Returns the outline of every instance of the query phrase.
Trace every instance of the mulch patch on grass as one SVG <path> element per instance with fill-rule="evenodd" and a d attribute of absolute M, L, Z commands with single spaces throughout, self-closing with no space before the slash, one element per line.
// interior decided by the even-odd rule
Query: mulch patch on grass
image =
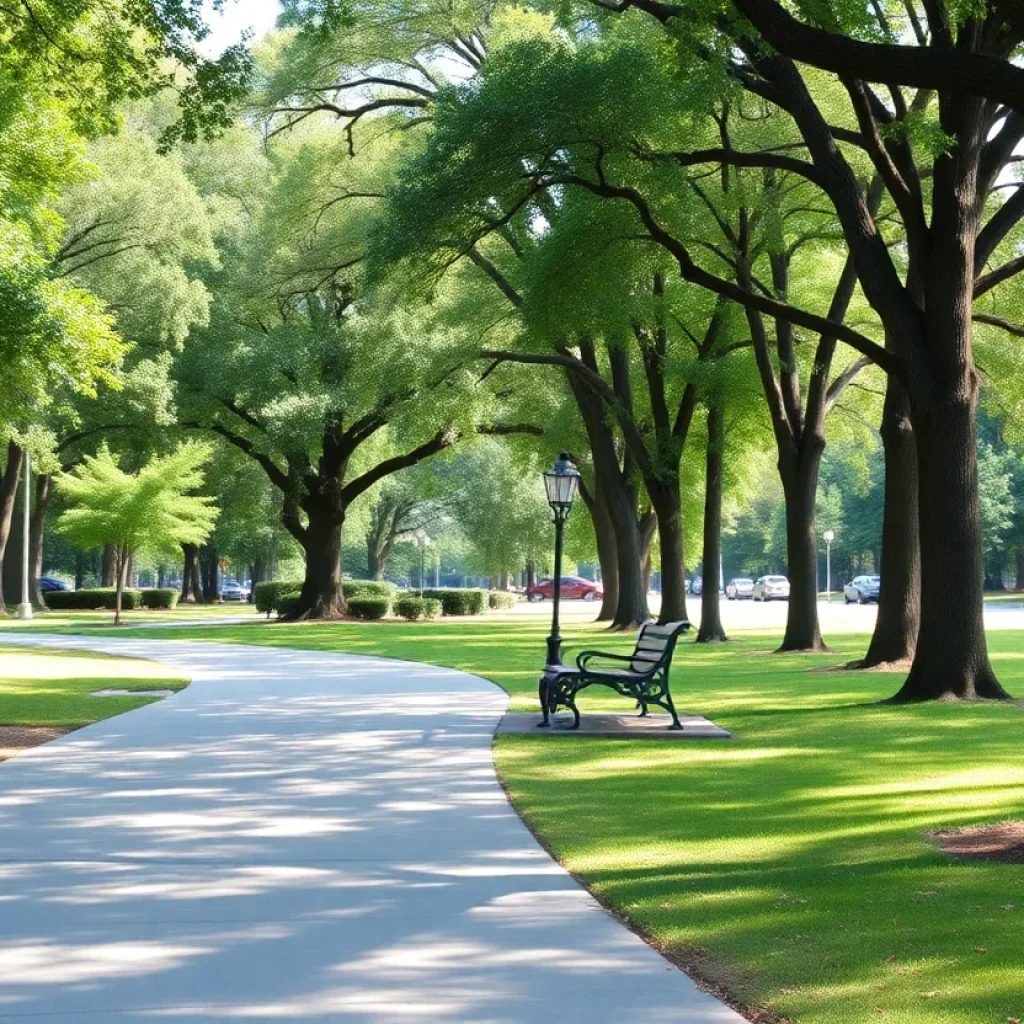
<path fill-rule="evenodd" d="M 928 834 L 936 840 L 943 851 L 959 857 L 1008 863 L 1024 863 L 1024 821 L 1008 821 L 953 830 L 934 831 Z"/>
<path fill-rule="evenodd" d="M 73 730 L 70 728 L 48 727 L 0 726 L 0 762 L 14 756 L 22 751 L 58 738 Z"/>

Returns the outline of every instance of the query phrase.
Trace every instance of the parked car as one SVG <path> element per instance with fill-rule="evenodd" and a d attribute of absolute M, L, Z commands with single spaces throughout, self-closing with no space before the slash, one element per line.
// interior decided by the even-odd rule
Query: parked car
<path fill-rule="evenodd" d="M 236 583 L 224 583 L 220 589 L 220 597 L 222 601 L 238 601 L 243 602 L 248 601 L 250 595 L 250 591 L 246 586 Z"/>
<path fill-rule="evenodd" d="M 39 587 L 42 594 L 61 591 L 72 591 L 74 588 L 72 584 L 51 576 L 42 576 L 39 580 Z"/>
<path fill-rule="evenodd" d="M 728 600 L 752 599 L 754 590 L 754 580 L 747 578 L 733 578 L 726 584 L 725 593 Z"/>
<path fill-rule="evenodd" d="M 577 576 L 562 576 L 560 580 L 560 595 L 562 599 L 580 599 L 590 602 L 603 597 L 603 587 L 600 583 Z M 554 581 L 550 580 L 538 583 L 527 589 L 527 599 L 534 602 L 553 598 L 554 588 Z"/>
<path fill-rule="evenodd" d="M 854 603 L 865 604 L 872 602 L 878 603 L 880 591 L 880 577 L 876 575 L 872 576 L 864 575 L 855 578 L 845 585 L 843 589 L 846 604 Z"/>
<path fill-rule="evenodd" d="M 754 601 L 788 600 L 790 595 L 790 584 L 786 577 L 779 575 L 765 575 L 754 582 L 751 596 Z"/>

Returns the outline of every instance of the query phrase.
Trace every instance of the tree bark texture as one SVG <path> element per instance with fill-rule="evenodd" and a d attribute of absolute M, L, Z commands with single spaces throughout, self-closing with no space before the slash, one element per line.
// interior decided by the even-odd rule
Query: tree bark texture
<path fill-rule="evenodd" d="M 911 659 L 916 646 L 920 622 L 920 564 L 917 455 L 907 395 L 897 380 L 890 378 L 887 388 L 880 431 L 884 450 L 885 470 L 882 546 L 879 567 L 881 582 L 878 614 L 875 627 L 863 665 L 869 667 Z"/>
<path fill-rule="evenodd" d="M 929 417 L 914 419 L 918 461 L 921 563 L 921 615 L 920 632 L 910 673 L 894 700 L 899 702 L 952 698 L 1008 699 L 1008 695 L 998 681 L 989 660 L 983 620 L 983 578 L 980 515 L 978 503 L 975 422 L 978 386 L 973 376 L 953 391 Z"/>
<path fill-rule="evenodd" d="M 720 583 L 723 480 L 723 455 L 725 432 L 723 412 L 719 404 L 711 404 L 707 414 L 707 434 L 704 519 L 703 524 L 703 583 L 701 599 L 701 622 L 697 637 L 698 644 L 727 640 L 720 613 Z"/>
<path fill-rule="evenodd" d="M 24 451 L 12 442 L 8 444 L 6 464 L 3 475 L 0 479 L 0 579 L 3 579 L 3 566 L 7 543 L 10 535 L 15 505 L 24 458 Z M 0 615 L 8 611 L 4 600 L 3 587 L 0 585 Z"/>
<path fill-rule="evenodd" d="M 104 545 L 102 553 L 102 587 L 115 587 L 117 584 L 117 575 L 118 569 L 117 552 L 114 545 Z"/>
<path fill-rule="evenodd" d="M 201 574 L 203 603 L 212 604 L 219 601 L 220 593 L 220 562 L 218 549 L 213 545 L 205 545 L 199 552 L 198 558 Z"/>
<path fill-rule="evenodd" d="M 678 474 L 674 474 L 670 480 L 659 479 L 655 485 L 652 480 L 647 480 L 647 490 L 655 510 L 660 543 L 661 603 L 659 622 L 664 623 L 687 620 L 685 573 L 684 534 L 682 514 L 682 505 Z"/>
<path fill-rule="evenodd" d="M 576 400 L 590 443 L 594 462 L 595 488 L 603 493 L 609 517 L 615 533 L 618 568 L 618 601 L 611 627 L 615 629 L 633 629 L 651 619 L 643 579 L 641 541 L 637 519 L 637 486 L 620 464 L 614 436 L 606 418 L 603 399 L 571 372 L 567 372 L 567 379 Z"/>
<path fill-rule="evenodd" d="M 801 452 L 780 459 L 779 468 L 784 490 L 788 570 L 790 589 L 785 633 L 779 651 L 820 651 L 825 649 L 820 632 L 817 607 L 817 544 L 815 524 L 815 502 L 821 458 L 824 446 L 823 442 L 817 445 L 804 444 Z"/>
<path fill-rule="evenodd" d="M 52 477 L 48 474 L 41 474 L 35 477 L 35 493 L 30 520 L 30 591 L 32 603 L 37 607 L 45 609 L 46 605 L 40 582 L 43 571 L 45 522 L 52 490 Z"/>
<path fill-rule="evenodd" d="M 182 574 L 182 587 L 180 597 L 180 603 L 196 600 L 195 577 L 195 568 L 198 549 L 196 545 L 190 544 L 182 544 L 183 563 Z"/>
<path fill-rule="evenodd" d="M 581 488 L 581 494 L 591 517 L 602 580 L 603 596 L 600 610 L 596 621 L 614 621 L 619 599 L 619 587 L 617 541 L 614 524 L 608 509 L 603 488 L 599 484 L 600 478 L 596 478 L 593 490 Z M 529 586 L 534 585 L 528 581 Z"/>
<path fill-rule="evenodd" d="M 287 618 L 302 619 L 308 618 L 328 619 L 345 617 L 348 610 L 342 587 L 342 538 L 345 510 L 337 500 L 326 494 L 303 503 L 309 519 L 301 541 L 305 554 L 305 575 L 296 611 Z"/>

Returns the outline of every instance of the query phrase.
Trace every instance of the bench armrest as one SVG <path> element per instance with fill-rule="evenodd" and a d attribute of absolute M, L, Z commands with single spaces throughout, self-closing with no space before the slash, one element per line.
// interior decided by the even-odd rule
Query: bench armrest
<path fill-rule="evenodd" d="M 613 660 L 628 663 L 633 660 L 632 655 L 622 655 L 592 650 L 587 650 L 580 653 L 577 658 L 577 666 L 580 671 L 587 671 L 587 666 L 588 662 L 596 658 Z"/>

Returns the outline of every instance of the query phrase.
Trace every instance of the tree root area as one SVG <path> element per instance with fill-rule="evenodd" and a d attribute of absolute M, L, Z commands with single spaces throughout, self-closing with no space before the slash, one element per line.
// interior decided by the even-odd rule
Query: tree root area
<path fill-rule="evenodd" d="M 942 851 L 961 858 L 1009 863 L 1024 863 L 1024 821 L 1007 821 L 999 823 L 948 830 L 938 830 L 925 833 L 936 842 Z"/>

